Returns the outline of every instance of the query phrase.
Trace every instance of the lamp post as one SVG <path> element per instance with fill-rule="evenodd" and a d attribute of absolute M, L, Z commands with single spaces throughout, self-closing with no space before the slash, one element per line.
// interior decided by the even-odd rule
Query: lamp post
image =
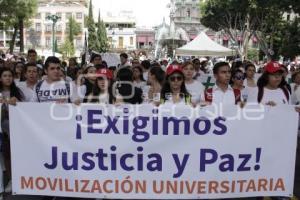
<path fill-rule="evenodd" d="M 52 52 L 54 57 L 55 55 L 55 25 L 60 18 L 59 16 L 52 14 L 54 15 L 51 15 L 47 16 L 47 20 L 53 21 L 52 22 Z"/>

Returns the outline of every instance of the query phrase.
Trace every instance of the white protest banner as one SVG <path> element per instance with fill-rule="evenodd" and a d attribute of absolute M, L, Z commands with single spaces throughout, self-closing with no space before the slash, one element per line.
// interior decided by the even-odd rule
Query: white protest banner
<path fill-rule="evenodd" d="M 20 103 L 15 107 L 10 107 L 10 114 L 13 194 L 43 195 L 94 198 L 149 199 L 166 199 L 227 198 L 261 196 L 292 196 L 295 162 L 298 115 L 292 106 L 264 107 L 260 105 L 249 105 L 242 109 L 235 106 L 198 108 L 168 105 L 157 107 L 148 105 L 130 106 L 95 105 L 43 104 Z"/>

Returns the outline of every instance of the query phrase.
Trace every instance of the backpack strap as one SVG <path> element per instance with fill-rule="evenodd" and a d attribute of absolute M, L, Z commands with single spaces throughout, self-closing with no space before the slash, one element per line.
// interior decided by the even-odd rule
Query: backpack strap
<path fill-rule="evenodd" d="M 38 102 L 40 102 L 40 98 L 39 95 L 40 89 L 44 81 L 45 80 L 42 80 L 38 82 L 36 86 L 36 90 L 35 90 Z"/>
<path fill-rule="evenodd" d="M 67 88 L 68 99 L 68 103 L 71 103 L 71 100 L 70 95 L 71 97 L 70 83 L 69 82 L 65 82 L 66 90 Z"/>
<path fill-rule="evenodd" d="M 204 93 L 205 99 L 206 102 L 211 103 L 212 103 L 213 99 L 213 88 L 209 88 L 207 89 L 206 89 Z"/>
<path fill-rule="evenodd" d="M 234 92 L 235 100 L 235 104 L 238 104 L 241 100 L 241 91 L 239 89 L 235 89 L 233 90 Z"/>

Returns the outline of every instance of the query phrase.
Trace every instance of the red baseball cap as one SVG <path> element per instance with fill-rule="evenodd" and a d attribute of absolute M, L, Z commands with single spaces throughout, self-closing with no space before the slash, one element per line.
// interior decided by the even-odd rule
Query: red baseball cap
<path fill-rule="evenodd" d="M 98 77 L 104 76 L 108 79 L 113 79 L 113 74 L 111 70 L 107 69 L 103 68 L 105 69 L 101 69 L 97 70 L 96 75 L 100 76 Z"/>
<path fill-rule="evenodd" d="M 169 65 L 166 71 L 166 73 L 168 76 L 176 72 L 183 73 L 182 70 L 181 66 L 177 65 Z"/>
<path fill-rule="evenodd" d="M 269 73 L 275 73 L 280 71 L 283 72 L 283 69 L 282 69 L 280 64 L 277 62 L 272 62 L 274 61 L 267 63 L 265 67 L 265 71 Z"/>

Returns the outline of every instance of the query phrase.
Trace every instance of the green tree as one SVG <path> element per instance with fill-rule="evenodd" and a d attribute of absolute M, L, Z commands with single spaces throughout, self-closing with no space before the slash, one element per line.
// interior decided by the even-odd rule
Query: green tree
<path fill-rule="evenodd" d="M 97 39 L 96 25 L 95 24 L 93 14 L 93 7 L 92 0 L 90 0 L 89 11 L 87 22 L 88 34 L 88 49 L 91 50 L 97 51 L 99 46 L 99 41 Z"/>
<path fill-rule="evenodd" d="M 241 57 L 247 57 L 248 46 L 250 38 L 255 35 L 257 37 L 260 47 L 265 54 L 269 57 L 274 44 L 274 35 L 282 22 L 282 17 L 287 8 L 285 4 L 284 10 L 282 5 L 287 3 L 287 0 L 284 2 L 280 0 L 242 0 L 244 1 L 236 0 L 208 0 L 201 3 L 202 16 L 201 21 L 203 25 L 215 31 L 219 31 L 223 30 L 230 38 Z"/>
<path fill-rule="evenodd" d="M 68 20 L 69 20 L 68 23 L 66 33 L 67 31 L 67 36 L 66 40 L 68 40 L 68 44 L 67 47 L 69 44 L 72 46 L 68 47 L 73 49 L 68 51 L 71 52 L 75 52 L 74 37 L 75 37 L 81 32 L 81 28 L 79 23 L 77 23 L 75 19 L 71 16 Z M 70 55 L 72 56 L 75 54 Z"/>
<path fill-rule="evenodd" d="M 63 54 L 63 57 L 66 58 L 72 57 L 75 53 L 75 51 L 74 47 L 70 41 L 69 40 L 68 38 L 60 47 L 59 49 L 59 53 Z"/>
<path fill-rule="evenodd" d="M 81 28 L 79 23 L 77 23 L 75 19 L 71 16 L 68 20 L 69 20 L 68 23 L 66 31 L 67 32 L 69 41 L 71 41 L 72 44 L 74 40 L 74 36 L 75 37 L 81 33 Z"/>
<path fill-rule="evenodd" d="M 97 40 L 99 41 L 98 52 L 107 52 L 109 48 L 109 45 L 107 35 L 106 28 L 104 23 L 101 19 L 100 13 L 100 9 L 99 11 L 97 27 Z"/>
<path fill-rule="evenodd" d="M 2 8 L 6 8 L 1 10 L 0 19 L 0 21 L 3 21 L 6 25 L 7 28 L 12 28 L 15 30 L 14 31 L 10 47 L 10 52 L 12 53 L 14 49 L 15 42 L 17 34 L 17 31 L 19 31 L 20 37 L 20 52 L 24 52 L 24 29 L 26 22 L 27 22 L 35 15 L 37 8 L 37 4 L 38 4 L 37 0 L 21 0 L 15 1 L 7 0 L 4 0 L 0 1 L 0 7 Z"/>
<path fill-rule="evenodd" d="M 278 36 L 279 46 L 278 51 L 280 55 L 284 56 L 284 58 L 292 60 L 295 59 L 296 56 L 300 55 L 300 37 L 299 39 L 300 31 L 300 19 L 298 18 L 297 18 L 292 22 L 287 22 L 283 25 L 281 30 L 279 34 L 278 32 Z"/>

